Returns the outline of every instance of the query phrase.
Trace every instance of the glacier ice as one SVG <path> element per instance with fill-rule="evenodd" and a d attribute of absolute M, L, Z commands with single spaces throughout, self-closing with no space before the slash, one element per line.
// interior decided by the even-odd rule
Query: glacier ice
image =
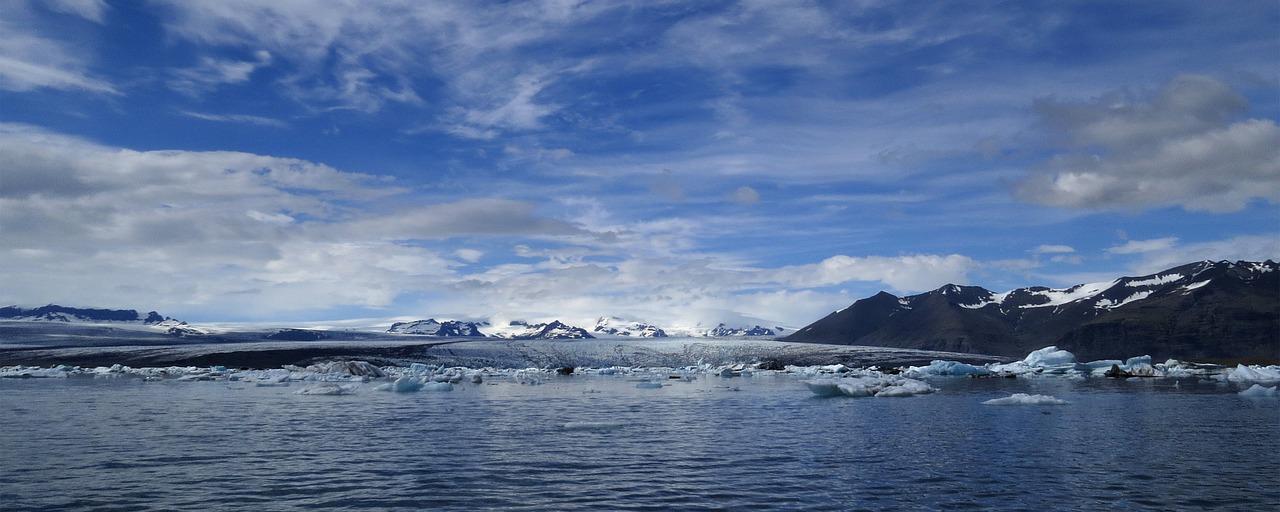
<path fill-rule="evenodd" d="M 388 391 L 400 393 L 409 392 L 413 392 L 421 390 L 425 385 L 415 377 L 407 376 L 403 376 L 390 383 L 379 385 L 373 389 L 380 391 Z"/>
<path fill-rule="evenodd" d="M 978 367 L 968 364 L 954 361 L 934 360 L 928 366 L 920 367 L 910 367 L 902 372 L 904 376 L 915 378 L 933 376 L 986 376 L 992 374 L 991 370 L 983 367 Z"/>
<path fill-rule="evenodd" d="M 1230 371 L 1226 375 L 1226 379 L 1231 382 L 1244 383 L 1254 382 L 1261 383 L 1269 383 L 1280 382 L 1280 366 L 1260 366 L 1239 364 L 1236 368 Z"/>
<path fill-rule="evenodd" d="M 904 397 L 930 393 L 937 389 L 922 381 L 900 376 L 879 374 L 838 378 L 817 378 L 803 381 L 814 395 L 822 397 L 848 396 L 853 397 Z"/>
<path fill-rule="evenodd" d="M 357 384 L 346 384 L 320 383 L 296 391 L 295 394 L 304 395 L 329 395 L 333 396 L 340 395 L 347 395 L 354 394 L 355 390 L 359 387 Z"/>
<path fill-rule="evenodd" d="M 996 405 L 1000 406 L 1009 405 L 1065 405 L 1071 402 L 1048 395 L 1016 393 L 1008 397 L 992 399 L 982 402 L 983 405 Z"/>
<path fill-rule="evenodd" d="M 1264 387 L 1259 384 L 1253 384 L 1250 388 L 1240 391 L 1239 395 L 1247 397 L 1273 397 L 1280 396 L 1280 391 L 1278 391 L 1276 386 Z"/>

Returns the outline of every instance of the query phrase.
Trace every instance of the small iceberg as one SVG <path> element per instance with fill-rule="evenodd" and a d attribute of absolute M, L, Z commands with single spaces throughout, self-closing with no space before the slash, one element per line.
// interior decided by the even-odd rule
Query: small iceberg
<path fill-rule="evenodd" d="M 1264 366 L 1239 364 L 1236 368 L 1228 372 L 1226 378 L 1228 381 L 1240 383 L 1271 383 L 1280 382 L 1280 366 Z"/>
<path fill-rule="evenodd" d="M 1069 401 L 1046 395 L 1020 393 L 1016 393 L 1008 397 L 993 399 L 982 402 L 983 405 L 995 405 L 999 406 L 1012 405 L 1063 405 L 1070 404 Z"/>
<path fill-rule="evenodd" d="M 302 395 L 326 395 L 330 396 L 354 394 L 355 390 L 360 386 L 357 384 L 345 384 L 321 383 L 298 390 L 295 394 Z"/>
<path fill-rule="evenodd" d="M 1240 391 L 1238 395 L 1246 397 L 1275 397 L 1280 396 L 1280 392 L 1276 386 L 1268 387 L 1264 387 L 1258 384 L 1253 384 L 1250 388 Z"/>
<path fill-rule="evenodd" d="M 907 397 L 935 392 L 937 389 L 922 381 L 893 375 L 883 376 L 863 376 L 840 378 L 820 378 L 803 381 L 813 394 L 820 397 L 848 396 L 853 397 L 878 397 L 882 398 L 901 397 Z"/>

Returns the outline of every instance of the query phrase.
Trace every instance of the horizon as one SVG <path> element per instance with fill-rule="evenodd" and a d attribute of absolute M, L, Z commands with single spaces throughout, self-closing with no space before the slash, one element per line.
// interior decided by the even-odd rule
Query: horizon
<path fill-rule="evenodd" d="M 414 323 L 427 321 L 473 323 L 483 328 L 506 329 L 519 323 L 525 325 L 543 325 L 559 321 L 571 326 L 587 329 L 605 320 L 645 324 L 663 329 L 680 331 L 706 329 L 718 327 L 741 328 L 765 327 L 776 331 L 779 336 L 799 330 L 832 314 L 842 311 L 865 299 L 871 299 L 886 291 L 882 290 L 875 294 L 860 298 L 850 304 L 798 325 L 772 325 L 760 319 L 734 324 L 713 320 L 692 324 L 660 325 L 649 319 L 617 316 L 606 313 L 592 317 L 568 317 L 556 316 L 527 320 L 521 317 L 501 312 L 469 317 L 421 316 L 407 316 L 316 319 L 300 321 L 262 320 L 255 321 L 189 322 L 181 318 L 174 318 L 153 309 L 143 308 L 129 308 L 115 309 L 107 307 L 59 304 L 46 304 L 38 306 L 17 304 L 0 307 L 33 310 L 50 307 L 96 311 L 132 311 L 141 317 L 152 313 L 160 315 L 169 320 L 220 330 L 276 328 L 298 328 L 318 330 L 367 330 L 389 328 L 399 323 Z M 1226 263 L 1234 265 L 1243 263 L 1276 265 L 1273 260 L 1261 261 L 1202 260 L 1182 264 L 1157 272 L 1161 273 L 1190 265 Z M 1061 288 L 1047 288 L 1051 292 L 1061 292 L 1076 288 L 1118 282 L 1125 279 L 1140 279 L 1148 275 L 1132 275 L 1091 283 L 1079 283 Z M 954 286 L 969 286 L 947 283 L 935 289 L 914 294 L 905 294 L 895 297 L 908 298 L 939 292 Z M 1015 290 L 1037 288 L 1036 284 L 1008 290 L 986 290 L 998 296 L 1007 295 Z"/>
<path fill-rule="evenodd" d="M 1192 2 L 1025 5 L 883 2 L 822 4 L 487 2 L 456 4 L 392 0 L 347 5 L 319 0 L 293 3 L 63 0 L 6 3 L 0 16 L 0 304 L 150 309 L 193 324 L 328 323 L 361 319 L 477 319 L 496 314 L 536 322 L 616 315 L 657 325 L 732 324 L 798 327 L 882 290 L 902 297 L 953 284 L 1004 290 L 1033 286 L 1061 287 L 1157 272 L 1194 261 L 1280 260 L 1280 33 L 1280 4 Z"/>

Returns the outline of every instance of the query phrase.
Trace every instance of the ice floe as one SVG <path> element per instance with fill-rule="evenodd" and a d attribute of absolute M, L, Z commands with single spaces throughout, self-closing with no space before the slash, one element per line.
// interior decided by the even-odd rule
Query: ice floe
<path fill-rule="evenodd" d="M 1280 366 L 1247 366 L 1240 363 L 1236 368 L 1227 372 L 1226 379 L 1231 382 L 1242 383 L 1273 383 L 1280 382 Z"/>
<path fill-rule="evenodd" d="M 1239 395 L 1247 397 L 1275 397 L 1280 396 L 1280 391 L 1278 391 L 1276 386 L 1264 387 L 1258 384 L 1253 384 L 1250 388 L 1240 391 Z"/>
<path fill-rule="evenodd" d="M 803 382 L 815 396 L 826 397 L 846 396 L 853 397 L 906 397 L 930 393 L 937 389 L 922 381 L 896 375 L 880 375 L 860 375 L 836 378 L 816 378 L 807 380 Z"/>
<path fill-rule="evenodd" d="M 359 385 L 357 384 L 345 384 L 321 383 L 298 390 L 294 394 L 305 395 L 330 395 L 330 396 L 354 394 Z"/>
<path fill-rule="evenodd" d="M 759 358 L 755 352 L 744 351 L 739 362 L 713 364 L 701 361 L 687 366 L 580 366 L 572 368 L 561 365 L 521 368 L 475 368 L 418 363 L 382 366 L 359 360 L 342 360 L 262 370 L 238 370 L 220 366 L 194 367 L 132 367 L 118 364 L 98 367 L 58 366 L 47 367 L 25 366 L 0 367 L 0 379 L 58 379 L 79 378 L 185 382 L 237 382 L 248 387 L 301 387 L 293 393 L 301 395 L 338 395 L 354 393 L 361 384 L 368 383 L 376 390 L 395 393 L 440 392 L 481 385 L 537 385 L 573 379 L 604 377 L 625 378 L 637 388 L 657 390 L 701 377 L 738 380 L 758 378 L 792 378 L 820 397 L 910 397 L 933 392 L 948 379 L 1001 377 L 1033 379 L 1050 378 L 1082 379 L 1095 378 L 1153 378 L 1198 379 L 1219 384 L 1225 393 L 1230 383 L 1244 396 L 1271 396 L 1280 380 L 1280 366 L 1238 365 L 1234 367 L 1183 362 L 1171 359 L 1157 364 L 1147 355 L 1123 359 L 1080 362 L 1071 352 L 1050 346 L 1033 351 L 1020 361 L 979 365 L 956 361 L 936 360 L 925 366 L 852 368 L 843 364 L 796 366 Z M 998 401 L 1039 400 L 1035 395 L 1015 396 Z"/>
<path fill-rule="evenodd" d="M 982 402 L 983 405 L 995 405 L 999 406 L 1016 405 L 1063 405 L 1070 404 L 1069 401 L 1046 395 L 1019 393 L 1015 393 L 1008 397 L 993 399 Z"/>

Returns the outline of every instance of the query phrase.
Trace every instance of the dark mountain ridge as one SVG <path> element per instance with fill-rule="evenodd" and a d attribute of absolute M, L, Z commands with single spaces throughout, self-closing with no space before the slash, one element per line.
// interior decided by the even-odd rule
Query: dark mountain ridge
<path fill-rule="evenodd" d="M 36 320 L 66 322 L 138 322 L 146 324 L 158 324 L 169 319 L 152 310 L 145 316 L 133 309 L 123 310 L 66 307 L 52 304 L 45 306 L 27 309 L 16 306 L 0 307 L 0 319 L 11 320 Z"/>
<path fill-rule="evenodd" d="M 1280 265 L 1270 260 L 1263 262 L 1196 262 L 1141 277 L 1124 277 L 1108 282 L 1083 284 L 1064 289 L 1029 287 L 998 294 L 980 287 L 948 285 L 926 293 L 901 298 L 884 292 L 857 302 L 787 336 L 783 341 L 921 349 L 1018 357 L 1043 346 L 1056 345 L 1086 360 L 1122 358 L 1146 353 L 1157 359 L 1280 361 Z"/>

